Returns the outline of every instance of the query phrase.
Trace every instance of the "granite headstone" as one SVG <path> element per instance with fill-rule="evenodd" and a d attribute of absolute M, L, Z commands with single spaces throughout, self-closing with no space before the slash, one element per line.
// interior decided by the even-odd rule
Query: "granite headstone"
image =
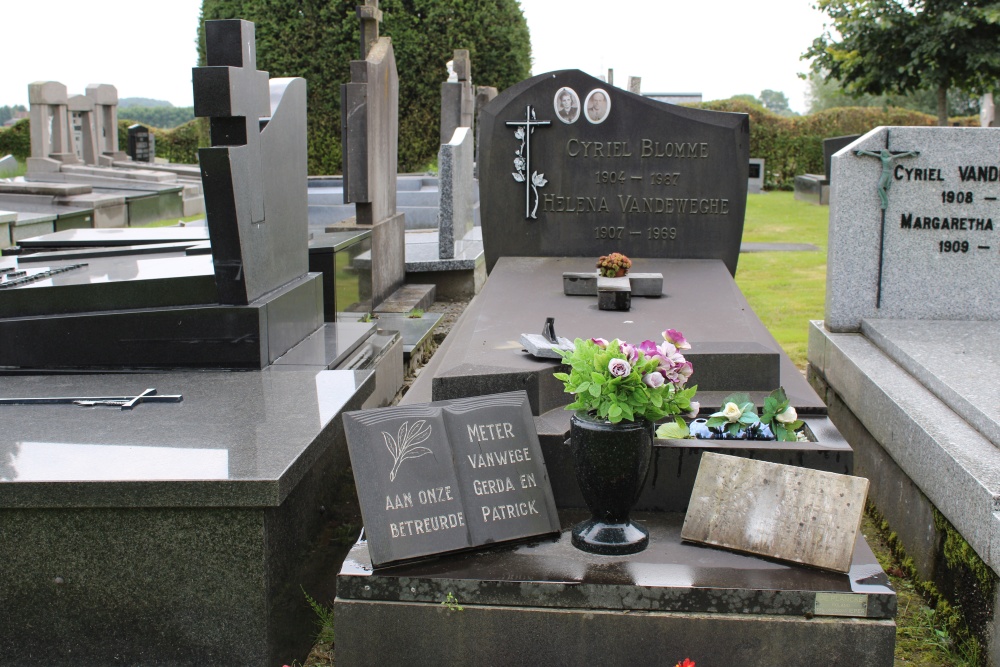
<path fill-rule="evenodd" d="M 762 158 L 751 158 L 749 163 L 748 182 L 748 193 L 759 194 L 763 191 L 764 183 L 764 170 L 765 160 Z"/>
<path fill-rule="evenodd" d="M 988 287 L 996 282 L 1000 244 L 996 229 L 1000 223 L 997 185 L 1000 177 L 995 148 L 1000 139 L 1000 128 L 879 127 L 865 135 L 833 158 L 826 310 L 826 326 L 833 332 L 857 331 L 865 318 L 895 319 L 1000 320 L 1000 303 Z"/>
<path fill-rule="evenodd" d="M 455 242 L 463 239 L 474 227 L 474 220 L 472 194 L 473 186 L 473 137 L 469 127 L 458 127 L 450 141 L 441 145 L 438 156 L 440 201 L 438 233 L 439 243 L 439 257 L 443 259 L 455 257 Z"/>
<path fill-rule="evenodd" d="M 140 124 L 135 124 L 128 127 L 128 154 L 132 160 L 139 162 L 153 162 L 153 154 L 151 150 L 151 140 L 152 134 L 148 128 Z"/>
<path fill-rule="evenodd" d="M 668 105 L 623 91 L 575 69 L 538 75 L 506 90 L 481 110 L 480 178 L 483 235 L 488 271 L 503 256 L 599 256 L 616 250 L 630 256 L 723 260 L 731 273 L 735 274 L 744 222 L 749 154 L 749 118 L 744 114 L 712 112 Z"/>
<path fill-rule="evenodd" d="M 823 139 L 824 167 L 824 174 L 828 183 L 832 177 L 831 160 L 833 155 L 845 147 L 857 140 L 862 135 L 847 135 Z"/>
<path fill-rule="evenodd" d="M 438 402 L 345 413 L 344 424 L 372 562 L 377 566 L 397 561 L 559 531 L 560 526 L 527 395 L 523 391 Z"/>

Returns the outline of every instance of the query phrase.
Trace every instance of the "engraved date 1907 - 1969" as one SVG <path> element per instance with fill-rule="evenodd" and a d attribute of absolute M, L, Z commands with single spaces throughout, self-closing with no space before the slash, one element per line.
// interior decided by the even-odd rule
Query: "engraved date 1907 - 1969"
<path fill-rule="evenodd" d="M 646 227 L 645 232 L 638 230 L 629 232 L 629 236 L 642 235 L 648 240 L 675 240 L 677 235 L 677 227 Z M 594 228 L 596 239 L 620 239 L 625 237 L 625 226 L 599 226 Z"/>

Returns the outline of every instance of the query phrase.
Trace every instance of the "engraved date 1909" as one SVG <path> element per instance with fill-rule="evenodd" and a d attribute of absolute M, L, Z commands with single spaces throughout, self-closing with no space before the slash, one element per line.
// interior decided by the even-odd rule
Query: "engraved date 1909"
<path fill-rule="evenodd" d="M 635 231 L 629 232 L 630 236 L 642 235 L 648 240 L 663 240 L 661 241 L 675 240 L 677 236 L 677 227 L 649 227 L 642 231 Z M 625 237 L 625 226 L 600 226 L 594 228 L 595 238 L 600 239 L 620 239 Z"/>

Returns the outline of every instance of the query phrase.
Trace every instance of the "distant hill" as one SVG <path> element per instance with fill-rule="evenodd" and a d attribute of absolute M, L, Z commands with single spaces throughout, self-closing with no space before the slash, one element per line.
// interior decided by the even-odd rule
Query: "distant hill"
<path fill-rule="evenodd" d="M 119 109 L 130 107 L 144 107 L 148 108 L 165 107 L 174 107 L 171 103 L 167 101 L 140 97 L 120 98 L 118 105 Z"/>
<path fill-rule="evenodd" d="M 125 108 L 119 108 L 119 118 L 123 120 L 134 121 L 149 126 L 165 129 L 170 129 L 194 119 L 193 107 L 185 107 L 161 106 L 157 107 L 137 106 L 132 106 Z"/>

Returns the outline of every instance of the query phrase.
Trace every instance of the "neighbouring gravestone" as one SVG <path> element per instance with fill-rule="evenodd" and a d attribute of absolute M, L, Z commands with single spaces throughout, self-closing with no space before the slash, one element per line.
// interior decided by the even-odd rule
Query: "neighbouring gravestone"
<path fill-rule="evenodd" d="M 92 165 L 97 163 L 98 147 L 97 137 L 94 132 L 94 121 L 93 116 L 95 106 L 93 100 L 85 95 L 76 95 L 68 98 L 68 107 L 74 141 L 74 147 L 78 160 L 85 164 Z"/>
<path fill-rule="evenodd" d="M 363 59 L 351 62 L 351 82 L 341 86 L 342 114 L 342 144 L 344 148 L 344 203 L 356 203 L 356 224 L 372 229 L 372 289 L 373 303 L 376 307 L 404 283 L 405 271 L 405 238 L 404 213 L 398 213 L 396 203 L 398 135 L 398 77 L 391 40 L 387 37 L 379 37 L 378 28 L 382 16 L 377 0 L 367 0 L 357 10 L 362 23 L 360 52 Z"/>
<path fill-rule="evenodd" d="M 93 119 L 94 125 L 94 133 L 98 146 L 98 163 L 104 166 L 111 166 L 115 160 L 124 160 L 124 154 L 119 151 L 118 132 L 118 116 L 117 112 L 118 96 L 116 87 L 109 84 L 89 84 L 85 90 L 85 95 L 93 101 L 94 107 Z"/>
<path fill-rule="evenodd" d="M 135 124 L 128 127 L 128 154 L 133 161 L 142 162 L 153 162 L 153 155 L 151 142 L 152 138 L 152 134 L 148 128 L 140 124 Z"/>
<path fill-rule="evenodd" d="M 869 484 L 867 479 L 793 466 L 705 452 L 702 456 L 681 534 L 682 539 L 847 573 L 850 569 Z"/>
<path fill-rule="evenodd" d="M 68 105 L 68 96 L 66 86 L 54 81 L 29 83 L 30 124 L 31 128 L 31 159 L 50 158 L 62 162 L 77 163 L 70 123 Z"/>
<path fill-rule="evenodd" d="M 438 156 L 439 172 L 439 190 L 440 200 L 438 233 L 439 243 L 439 257 L 443 259 L 455 257 L 455 242 L 463 239 L 474 228 L 473 201 L 473 136 L 469 127 L 457 127 L 450 141 L 441 145 Z"/>
<path fill-rule="evenodd" d="M 748 193 L 759 194 L 763 191 L 764 183 L 764 170 L 765 160 L 762 158 L 751 158 L 749 162 L 748 181 Z"/>
<path fill-rule="evenodd" d="M 598 256 L 615 251 L 631 256 L 723 260 L 731 273 L 736 273 L 746 202 L 749 155 L 749 120 L 745 114 L 711 112 L 668 105 L 623 91 L 575 69 L 535 76 L 504 91 L 480 112 L 481 140 L 479 160 L 483 235 L 488 271 L 503 256 Z"/>
<path fill-rule="evenodd" d="M 559 531 L 560 524 L 526 393 L 511 393 L 381 409 L 344 413 L 344 423 L 372 564 L 377 566 L 408 559 Z"/>
<path fill-rule="evenodd" d="M 471 76 L 471 61 L 468 49 L 456 49 L 450 65 L 454 75 L 454 80 L 450 79 L 441 84 L 440 143 L 444 144 L 450 142 L 455 130 L 459 127 L 466 127 L 473 128 L 476 108 L 476 95 Z"/>
<path fill-rule="evenodd" d="M 0 158 L 0 178 L 2 178 L 11 175 L 17 171 L 18 167 L 18 162 L 12 155 L 8 154 Z"/>
<path fill-rule="evenodd" d="M 827 138 L 823 140 L 824 166 L 824 173 L 827 183 L 831 182 L 832 172 L 832 165 L 831 161 L 833 155 L 858 139 L 862 135 L 846 135 L 844 136 Z"/>
<path fill-rule="evenodd" d="M 858 331 L 863 319 L 1000 320 L 1000 300 L 993 298 L 987 287 L 995 283 L 1000 249 L 996 216 L 1000 175 L 995 148 L 1000 139 L 1000 130 L 989 128 L 881 127 L 869 132 L 833 158 L 826 312 L 826 327 L 833 332 Z"/>
<path fill-rule="evenodd" d="M 628 79 L 627 88 L 628 92 L 635 94 L 641 94 L 641 77 L 629 76 Z"/>

